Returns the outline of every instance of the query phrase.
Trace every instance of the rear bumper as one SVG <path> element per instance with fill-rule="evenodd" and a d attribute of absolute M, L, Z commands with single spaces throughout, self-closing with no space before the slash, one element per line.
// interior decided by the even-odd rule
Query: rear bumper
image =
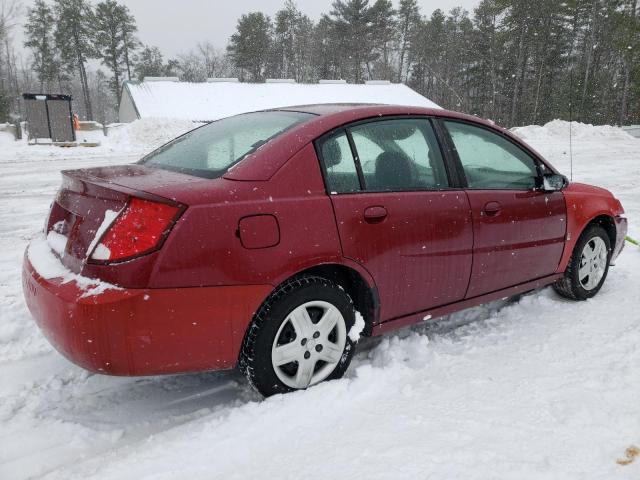
<path fill-rule="evenodd" d="M 627 234 L 628 223 L 626 218 L 621 216 L 615 217 L 616 233 L 616 244 L 613 248 L 611 259 L 612 264 L 623 249 L 625 244 L 625 238 Z"/>
<path fill-rule="evenodd" d="M 266 285 L 180 288 L 172 289 L 137 289 L 107 290 L 98 295 L 84 296 L 85 292 L 74 282 L 62 283 L 61 279 L 45 279 L 37 273 L 25 254 L 23 266 L 23 290 L 28 307 L 40 328 L 53 346 L 73 363 L 93 372 L 115 375 L 146 375 L 201 371 L 233 368 L 236 364 L 244 334 L 253 314 L 274 287 Z"/>

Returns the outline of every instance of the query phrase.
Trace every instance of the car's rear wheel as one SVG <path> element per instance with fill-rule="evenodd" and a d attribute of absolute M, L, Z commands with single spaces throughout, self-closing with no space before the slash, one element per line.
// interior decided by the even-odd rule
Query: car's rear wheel
<path fill-rule="evenodd" d="M 595 224 L 587 227 L 577 242 L 565 274 L 563 278 L 554 284 L 555 290 L 563 297 L 575 300 L 585 300 L 596 295 L 604 283 L 608 272 L 611 249 L 609 236 L 603 228 Z"/>
<path fill-rule="evenodd" d="M 350 297 L 336 284 L 322 277 L 302 276 L 286 282 L 271 295 L 260 308 L 248 330 L 244 340 L 240 357 L 240 368 L 257 391 L 266 396 L 303 389 L 326 380 L 340 378 L 347 369 L 354 352 L 354 343 L 349 336 L 349 332 L 355 321 L 355 310 Z"/>

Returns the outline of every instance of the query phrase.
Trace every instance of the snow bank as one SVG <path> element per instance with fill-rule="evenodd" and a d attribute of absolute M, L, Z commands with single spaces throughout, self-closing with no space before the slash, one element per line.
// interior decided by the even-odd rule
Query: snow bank
<path fill-rule="evenodd" d="M 202 125 L 202 123 L 197 123 L 187 120 L 155 118 L 145 118 L 126 124 L 119 124 L 108 129 L 108 135 L 105 140 L 105 144 L 111 148 L 116 150 L 119 148 L 126 149 L 137 146 L 146 149 L 154 149 L 187 132 Z"/>
<path fill-rule="evenodd" d="M 569 135 L 569 127 L 571 123 L 572 140 L 576 141 L 585 140 L 593 141 L 599 139 L 605 140 L 610 139 L 628 139 L 632 137 L 619 127 L 606 125 L 598 126 L 577 122 L 570 122 L 556 119 L 547 123 L 543 126 L 534 125 L 521 127 L 516 127 L 510 130 L 526 141 L 557 139 L 568 139 Z"/>
<path fill-rule="evenodd" d="M 60 147 L 49 144 L 30 145 L 26 138 L 15 140 L 12 135 L 5 132 L 0 132 L 0 164 L 8 163 L 22 160 L 40 163 L 53 160 L 77 158 L 88 160 L 107 156 L 112 157 L 117 156 L 121 158 L 121 163 L 129 163 L 135 161 L 144 155 L 170 141 L 178 136 L 202 125 L 186 120 L 173 120 L 153 118 L 141 119 L 128 124 L 118 124 L 108 127 L 108 135 L 104 136 L 102 130 L 83 132 L 78 132 L 78 141 L 89 141 L 99 143 L 97 147 Z"/>

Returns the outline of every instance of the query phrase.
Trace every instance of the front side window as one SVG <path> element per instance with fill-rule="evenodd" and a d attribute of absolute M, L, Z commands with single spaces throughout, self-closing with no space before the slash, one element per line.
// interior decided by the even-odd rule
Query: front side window
<path fill-rule="evenodd" d="M 537 185 L 538 173 L 535 160 L 529 155 L 513 143 L 495 133 L 483 128 L 459 122 L 445 121 L 446 126 L 453 141 L 467 180 L 468 189 L 504 189 L 525 190 L 534 189 Z"/>
<path fill-rule="evenodd" d="M 192 131 L 159 148 L 142 159 L 139 163 L 207 178 L 216 178 L 221 176 L 232 166 L 263 145 L 287 130 L 316 116 L 308 113 L 283 111 L 267 111 L 244 114 L 219 120 Z"/>
<path fill-rule="evenodd" d="M 445 167 L 434 132 L 428 119 L 396 119 L 372 122 L 351 127 L 350 131 L 362 169 L 366 191 L 395 191 L 428 190 L 446 188 L 448 184 Z"/>

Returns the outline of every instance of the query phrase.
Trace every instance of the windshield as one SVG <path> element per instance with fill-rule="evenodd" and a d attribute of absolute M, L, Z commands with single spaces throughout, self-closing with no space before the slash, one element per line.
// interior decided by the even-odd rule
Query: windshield
<path fill-rule="evenodd" d="M 142 159 L 139 163 L 208 178 L 216 178 L 221 176 L 232 166 L 278 135 L 314 116 L 308 113 L 284 111 L 266 111 L 239 115 L 216 121 L 187 133 L 151 153 Z"/>

